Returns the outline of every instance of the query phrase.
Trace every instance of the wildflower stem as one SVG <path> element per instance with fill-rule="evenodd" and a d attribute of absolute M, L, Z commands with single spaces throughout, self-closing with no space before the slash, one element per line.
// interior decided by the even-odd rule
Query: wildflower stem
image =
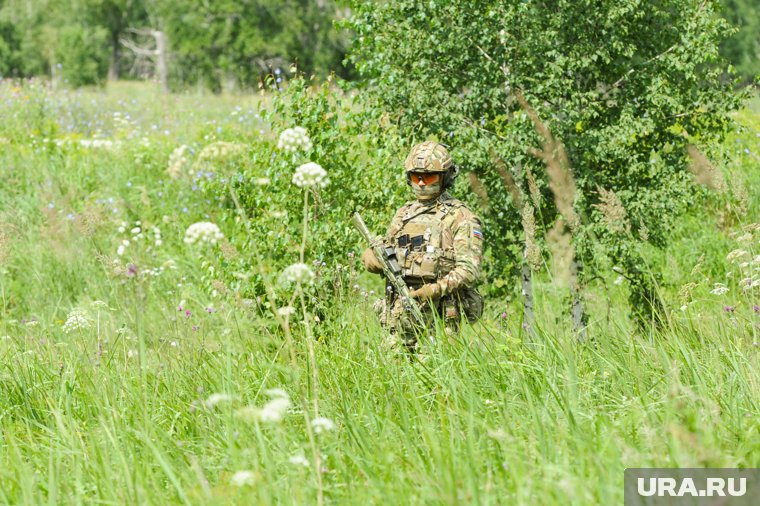
<path fill-rule="evenodd" d="M 298 368 L 298 364 L 289 324 L 284 317 L 280 315 L 276 301 L 276 295 L 268 278 L 263 266 L 256 242 L 250 240 L 250 246 L 254 255 L 259 273 L 264 284 L 267 295 L 271 304 L 272 311 L 275 318 L 282 329 L 288 345 L 291 364 L 295 372 Z M 249 218 L 240 203 L 236 193 L 231 183 L 229 189 L 231 197 L 249 235 L 251 234 L 251 227 Z"/>
<path fill-rule="evenodd" d="M 305 251 L 307 235 L 308 215 L 308 191 L 304 191 L 304 198 L 303 221 L 303 225 L 302 240 L 300 252 L 300 262 L 304 264 Z"/>

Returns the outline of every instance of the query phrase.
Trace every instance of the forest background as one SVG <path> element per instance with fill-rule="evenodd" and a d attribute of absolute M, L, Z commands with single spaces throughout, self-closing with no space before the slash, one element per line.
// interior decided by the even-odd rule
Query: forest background
<path fill-rule="evenodd" d="M 108 79 L 142 79 L 156 72 L 150 57 L 134 48 L 156 48 L 150 31 L 160 31 L 166 35 L 170 85 L 175 91 L 198 85 L 216 92 L 255 89 L 263 77 L 277 69 L 284 70 L 295 62 L 303 72 L 324 78 L 332 72 L 345 79 L 354 79 L 358 77 L 352 65 L 345 60 L 352 36 L 350 30 L 337 30 L 333 22 L 349 19 L 351 12 L 348 1 L 322 0 L 255 0 L 242 2 L 227 0 L 210 2 L 190 0 L 76 0 L 64 2 L 53 0 L 3 0 L 0 4 L 0 77 L 46 76 L 70 86 L 104 83 Z M 721 3 L 723 16 L 738 30 L 721 44 L 721 53 L 733 64 L 743 83 L 749 83 L 760 70 L 760 10 L 754 0 L 725 0 Z"/>

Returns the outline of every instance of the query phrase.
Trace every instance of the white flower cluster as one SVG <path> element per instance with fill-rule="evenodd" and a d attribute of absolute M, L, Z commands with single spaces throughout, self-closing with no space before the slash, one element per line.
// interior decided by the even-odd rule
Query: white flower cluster
<path fill-rule="evenodd" d="M 127 249 L 131 244 L 141 242 L 145 239 L 149 240 L 140 220 L 134 221 L 134 226 L 130 229 L 131 239 L 123 239 L 117 249 L 117 256 L 123 256 Z M 148 235 L 153 235 L 153 242 L 152 246 L 148 246 L 148 250 L 152 249 L 152 247 L 159 248 L 162 244 L 162 238 L 161 231 L 157 226 L 152 226 Z M 130 225 L 128 222 L 122 221 L 117 231 L 121 234 L 126 233 L 127 229 Z"/>
<path fill-rule="evenodd" d="M 295 466 L 309 467 L 310 465 L 309 461 L 308 461 L 303 453 L 298 453 L 289 457 L 288 462 Z"/>
<path fill-rule="evenodd" d="M 287 305 L 289 306 L 285 306 L 278 308 L 277 312 L 281 317 L 286 318 L 295 313 L 295 308 L 292 306 Z"/>
<path fill-rule="evenodd" d="M 276 423 L 281 421 L 287 413 L 292 404 L 287 392 L 281 389 L 269 389 L 264 393 L 271 398 L 263 407 L 249 406 L 239 409 L 235 414 L 237 417 L 247 422 Z"/>
<path fill-rule="evenodd" d="M 298 126 L 286 129 L 280 134 L 277 148 L 284 151 L 293 153 L 299 151 L 309 152 L 312 148 L 312 143 L 305 128 Z"/>
<path fill-rule="evenodd" d="M 715 283 L 713 289 L 709 292 L 715 295 L 723 295 L 729 291 L 728 287 L 721 283 Z"/>
<path fill-rule="evenodd" d="M 280 284 L 284 286 L 297 285 L 308 285 L 313 283 L 315 276 L 314 272 L 305 264 L 301 263 L 297 263 L 289 266 L 282 272 L 279 278 Z"/>
<path fill-rule="evenodd" d="M 727 260 L 730 262 L 736 262 L 751 255 L 745 250 L 741 249 L 737 249 L 730 252 L 727 256 Z"/>
<path fill-rule="evenodd" d="M 173 150 L 169 158 L 167 172 L 174 180 L 181 176 L 184 169 L 188 164 L 189 162 L 187 155 L 189 148 L 187 145 L 181 145 Z"/>
<path fill-rule="evenodd" d="M 212 245 L 223 239 L 224 235 L 216 224 L 209 222 L 198 222 L 189 226 L 185 233 L 184 242 L 187 244 L 194 244 L 199 242 L 203 243 L 204 242 Z"/>
<path fill-rule="evenodd" d="M 292 178 L 292 182 L 297 186 L 301 188 L 308 187 L 318 187 L 322 188 L 326 187 L 329 182 L 326 171 L 318 164 L 314 162 L 308 162 L 298 167 L 295 172 Z"/>
<path fill-rule="evenodd" d="M 226 402 L 231 402 L 237 399 L 235 396 L 229 394 L 223 393 L 213 393 L 204 401 L 204 405 L 209 409 L 214 409 L 218 404 Z"/>
<path fill-rule="evenodd" d="M 245 144 L 221 141 L 217 141 L 205 146 L 198 155 L 195 165 L 226 161 L 233 157 L 237 157 L 246 153 L 247 147 Z"/>
<path fill-rule="evenodd" d="M 230 483 L 234 486 L 239 487 L 249 486 L 253 486 L 256 480 L 256 475 L 251 471 L 249 470 L 237 471 L 230 479 Z"/>
<path fill-rule="evenodd" d="M 69 334 L 79 330 L 84 330 L 91 327 L 91 322 L 87 314 L 83 309 L 75 308 L 67 315 L 67 318 L 63 325 L 63 329 L 64 333 Z"/>
<path fill-rule="evenodd" d="M 317 434 L 322 434 L 320 433 L 331 431 L 335 429 L 335 425 L 333 421 L 327 418 L 323 417 L 317 417 L 311 421 L 312 430 Z"/>

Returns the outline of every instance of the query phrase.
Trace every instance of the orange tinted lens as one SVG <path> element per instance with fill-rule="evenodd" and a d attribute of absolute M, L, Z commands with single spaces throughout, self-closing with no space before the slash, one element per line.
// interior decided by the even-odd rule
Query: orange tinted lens
<path fill-rule="evenodd" d="M 429 185 L 438 182 L 439 178 L 439 174 L 435 173 L 412 173 L 411 178 L 412 182 L 415 183 L 424 182 L 424 184 Z"/>

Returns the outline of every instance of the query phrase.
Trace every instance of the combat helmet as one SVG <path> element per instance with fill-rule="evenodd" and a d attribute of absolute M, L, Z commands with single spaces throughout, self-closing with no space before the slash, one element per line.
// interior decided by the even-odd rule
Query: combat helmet
<path fill-rule="evenodd" d="M 421 172 L 444 173 L 442 183 L 443 191 L 452 185 L 459 171 L 449 153 L 446 145 L 430 140 L 418 144 L 413 147 L 405 162 L 405 171 L 407 179 L 407 183 L 411 185 L 411 172 Z"/>

